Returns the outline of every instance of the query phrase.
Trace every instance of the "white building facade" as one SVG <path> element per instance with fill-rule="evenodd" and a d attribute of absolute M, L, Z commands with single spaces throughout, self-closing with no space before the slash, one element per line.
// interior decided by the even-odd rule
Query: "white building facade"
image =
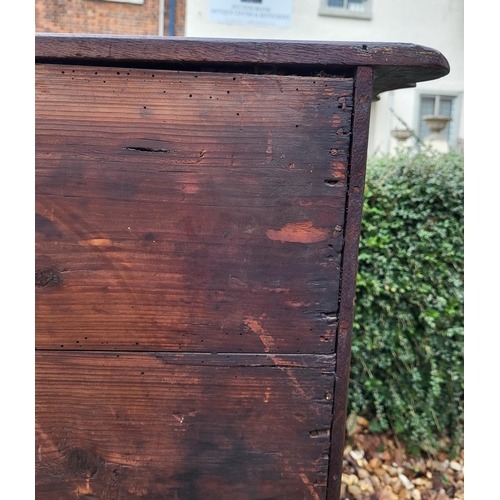
<path fill-rule="evenodd" d="M 451 69 L 449 75 L 434 81 L 419 83 L 416 88 L 397 90 L 381 94 L 379 101 L 373 103 L 368 154 L 373 155 L 391 152 L 399 144 L 411 145 L 416 140 L 411 137 L 403 142 L 395 138 L 396 130 L 410 128 L 425 142 L 431 141 L 434 147 L 441 150 L 462 149 L 464 137 L 463 101 L 464 85 L 464 0 L 221 0 L 187 0 L 186 11 L 186 37 L 342 41 L 411 43 L 438 49 L 449 61 Z M 429 121 L 421 118 L 430 115 L 446 116 L 450 119 L 445 128 L 438 132 L 431 130 Z"/>

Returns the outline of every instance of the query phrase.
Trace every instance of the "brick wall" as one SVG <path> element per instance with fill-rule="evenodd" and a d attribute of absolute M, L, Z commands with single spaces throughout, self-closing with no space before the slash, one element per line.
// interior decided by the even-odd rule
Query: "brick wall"
<path fill-rule="evenodd" d="M 36 32 L 106 34 L 137 35 L 158 35 L 159 0 L 145 0 L 142 5 L 101 0 L 35 0 L 35 7 Z M 185 16 L 185 6 L 186 0 L 176 0 L 175 17 L 175 35 L 184 36 Z M 164 34 L 169 35 L 169 0 L 165 0 Z"/>

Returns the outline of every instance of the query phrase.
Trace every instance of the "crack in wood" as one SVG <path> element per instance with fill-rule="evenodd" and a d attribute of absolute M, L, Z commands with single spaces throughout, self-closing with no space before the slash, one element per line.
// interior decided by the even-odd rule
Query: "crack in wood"
<path fill-rule="evenodd" d="M 145 152 L 149 152 L 158 153 L 156 152 L 163 153 L 169 153 L 172 151 L 170 150 L 165 148 L 161 148 L 141 147 L 125 147 L 124 150 L 132 151 Z"/>

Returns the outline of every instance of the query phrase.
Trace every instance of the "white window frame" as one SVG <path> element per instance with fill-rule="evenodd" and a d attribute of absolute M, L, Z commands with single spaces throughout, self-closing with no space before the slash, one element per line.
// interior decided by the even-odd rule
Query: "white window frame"
<path fill-rule="evenodd" d="M 326 16 L 342 17 L 347 18 L 370 20 L 372 17 L 372 0 L 365 0 L 365 7 L 363 11 L 355 11 L 347 9 L 347 1 L 349 0 L 344 0 L 344 8 L 332 7 L 328 6 L 328 0 L 320 0 L 320 4 L 319 15 Z"/>
<path fill-rule="evenodd" d="M 143 5 L 144 4 L 144 0 L 101 0 L 104 1 L 111 2 L 124 3 L 135 4 L 139 5 Z"/>
<path fill-rule="evenodd" d="M 423 89 L 416 92 L 417 96 L 415 105 L 416 107 L 414 130 L 418 134 L 420 130 L 421 112 L 421 107 L 422 97 L 438 97 L 453 98 L 454 100 L 452 115 L 452 119 L 450 131 L 450 136 L 448 140 L 448 145 L 453 146 L 456 144 L 459 137 L 460 122 L 462 110 L 462 106 L 463 92 L 449 92 L 441 90 Z M 420 138 L 424 140 L 425 136 Z"/>

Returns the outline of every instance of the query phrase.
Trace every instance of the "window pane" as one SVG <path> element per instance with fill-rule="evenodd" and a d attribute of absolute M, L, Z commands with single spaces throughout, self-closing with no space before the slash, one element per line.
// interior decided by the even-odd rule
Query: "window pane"
<path fill-rule="evenodd" d="M 340 8 L 344 8 L 344 0 L 327 0 L 327 3 L 328 7 Z"/>
<path fill-rule="evenodd" d="M 423 116 L 428 115 L 433 115 L 434 113 L 435 101 L 435 97 L 427 97 L 423 96 L 421 99 L 420 120 L 419 135 L 421 139 L 422 139 L 431 134 L 431 132 L 428 128 L 426 124 L 422 119 Z"/>
<path fill-rule="evenodd" d="M 441 97 L 439 105 L 439 114 L 443 116 L 447 116 L 452 117 L 453 115 L 453 109 L 454 99 L 449 97 Z M 453 124 L 451 120 L 446 126 L 441 133 L 446 136 L 449 141 L 450 135 Z"/>
<path fill-rule="evenodd" d="M 430 115 L 434 115 L 435 101 L 435 97 L 422 97 L 421 104 L 421 116 Z"/>
<path fill-rule="evenodd" d="M 439 110 L 439 114 L 442 116 L 447 116 L 451 117 L 452 115 L 452 109 L 453 99 L 451 98 L 445 97 L 441 97 L 440 100 Z"/>
<path fill-rule="evenodd" d="M 348 10 L 355 11 L 364 11 L 364 4 L 365 0 L 348 0 L 347 5 Z"/>

